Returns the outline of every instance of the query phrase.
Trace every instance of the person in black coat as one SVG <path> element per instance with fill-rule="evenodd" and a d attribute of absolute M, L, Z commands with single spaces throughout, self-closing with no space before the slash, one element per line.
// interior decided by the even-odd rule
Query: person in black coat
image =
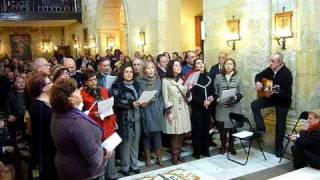
<path fill-rule="evenodd" d="M 39 180 L 54 180 L 57 176 L 55 167 L 54 163 L 54 159 L 56 151 L 53 140 L 51 136 L 50 126 L 52 115 L 52 110 L 49 102 L 50 96 L 50 90 L 52 85 L 52 81 L 47 77 L 43 77 L 41 74 L 34 76 L 30 82 L 28 91 L 32 99 L 29 110 L 31 120 L 32 128 L 32 154 L 33 156 L 39 164 Z"/>
<path fill-rule="evenodd" d="M 275 153 L 277 157 L 280 157 L 283 149 L 283 145 L 282 143 L 284 138 L 286 127 L 286 119 L 290 105 L 291 105 L 292 87 L 293 80 L 291 71 L 286 67 L 283 61 L 283 55 L 280 53 L 275 53 L 271 55 L 269 62 L 269 67 L 264 70 L 256 75 L 255 79 L 256 91 L 266 91 L 262 84 L 263 78 L 273 81 L 272 91 L 268 92 L 267 96 L 255 100 L 251 103 L 251 107 L 256 125 L 257 130 L 260 131 L 265 132 L 265 126 L 263 118 L 261 113 L 261 109 L 274 106 L 276 111 L 276 124 L 275 147 Z"/>
<path fill-rule="evenodd" d="M 194 70 L 199 70 L 200 74 L 199 78 L 196 84 L 192 87 L 191 92 L 192 96 L 191 107 L 192 110 L 191 115 L 192 141 L 193 149 L 193 157 L 199 159 L 201 155 L 206 156 L 210 156 L 209 151 L 209 141 L 204 141 L 209 139 L 209 131 L 210 111 L 214 98 L 214 82 L 206 72 L 204 66 L 203 60 L 197 58 L 194 63 Z"/>
<path fill-rule="evenodd" d="M 214 65 L 210 68 L 209 74 L 212 79 L 214 80 L 215 76 L 221 72 L 223 67 L 224 62 L 227 60 L 228 56 L 228 54 L 224 52 L 220 52 L 218 58 L 218 63 Z"/>
<path fill-rule="evenodd" d="M 293 159 L 293 167 L 296 169 L 302 168 L 308 165 L 308 163 L 311 167 L 315 168 L 320 169 L 320 118 L 318 113 L 314 112 L 309 112 L 308 115 L 308 121 L 306 127 L 301 131 L 299 135 L 293 133 L 290 137 L 291 140 L 295 141 L 295 145 L 291 147 Z"/>

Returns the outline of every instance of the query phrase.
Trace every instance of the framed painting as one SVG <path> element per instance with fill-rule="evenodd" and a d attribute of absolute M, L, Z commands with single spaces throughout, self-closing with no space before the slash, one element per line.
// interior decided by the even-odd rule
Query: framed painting
<path fill-rule="evenodd" d="M 12 58 L 17 58 L 21 60 L 32 60 L 31 45 L 31 36 L 27 34 L 23 34 L 19 35 L 10 35 L 11 53 Z"/>

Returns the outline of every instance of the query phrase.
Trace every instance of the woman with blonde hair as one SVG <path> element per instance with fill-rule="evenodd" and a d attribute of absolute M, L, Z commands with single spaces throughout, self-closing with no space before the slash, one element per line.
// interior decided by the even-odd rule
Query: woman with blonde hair
<path fill-rule="evenodd" d="M 142 91 L 157 91 L 155 96 L 148 102 L 142 105 L 142 111 L 144 118 L 142 122 L 142 131 L 144 148 L 145 152 L 145 156 L 146 166 L 150 166 L 150 149 L 154 149 L 157 158 L 157 162 L 159 166 L 163 166 L 162 160 L 161 149 L 161 142 L 162 144 L 161 133 L 162 133 L 164 124 L 163 125 L 164 119 L 163 115 L 164 111 L 164 104 L 162 94 L 162 85 L 161 80 L 156 73 L 156 68 L 152 60 L 146 60 L 143 66 L 142 71 L 142 75 L 138 76 L 137 80 L 140 87 Z M 150 146 L 153 145 L 153 148 Z"/>

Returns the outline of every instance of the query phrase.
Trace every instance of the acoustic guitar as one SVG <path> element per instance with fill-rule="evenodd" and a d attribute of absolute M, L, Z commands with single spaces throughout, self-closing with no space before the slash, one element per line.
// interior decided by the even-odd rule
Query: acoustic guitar
<path fill-rule="evenodd" d="M 259 98 L 270 97 L 272 93 L 271 93 L 273 89 L 273 81 L 269 79 L 264 78 L 263 77 L 261 82 L 262 84 L 262 89 L 258 91 L 257 92 L 257 97 Z"/>

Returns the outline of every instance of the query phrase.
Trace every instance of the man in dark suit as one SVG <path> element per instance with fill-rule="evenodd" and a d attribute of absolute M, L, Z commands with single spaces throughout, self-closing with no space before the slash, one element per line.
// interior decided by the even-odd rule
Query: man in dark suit
<path fill-rule="evenodd" d="M 291 71 L 286 67 L 283 61 L 283 55 L 280 53 L 275 53 L 271 55 L 269 62 L 269 67 L 264 70 L 256 75 L 255 79 L 256 91 L 264 91 L 265 88 L 263 87 L 262 80 L 263 78 L 268 79 L 273 81 L 273 86 L 270 92 L 267 97 L 260 98 L 255 100 L 251 103 L 251 107 L 256 125 L 257 130 L 265 133 L 265 127 L 264 120 L 262 116 L 261 109 L 274 106 L 276 111 L 276 122 L 275 145 L 275 153 L 277 157 L 280 157 L 283 149 L 283 141 L 285 133 L 286 127 L 286 119 L 289 109 L 291 105 L 292 87 L 293 79 Z"/>
<path fill-rule="evenodd" d="M 223 67 L 224 62 L 225 62 L 228 57 L 228 54 L 224 52 L 220 52 L 218 58 L 218 63 L 211 67 L 209 74 L 212 79 L 214 79 L 216 75 L 220 73 Z"/>

